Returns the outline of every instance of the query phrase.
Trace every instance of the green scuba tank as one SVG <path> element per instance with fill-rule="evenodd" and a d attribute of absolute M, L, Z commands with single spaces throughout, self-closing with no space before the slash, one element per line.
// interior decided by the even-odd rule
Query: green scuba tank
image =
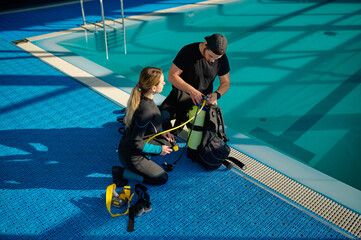
<path fill-rule="evenodd" d="M 206 107 L 204 106 L 201 111 L 200 111 L 196 117 L 196 120 L 194 124 L 194 119 L 190 121 L 190 124 L 194 125 L 193 129 L 190 136 L 187 137 L 189 137 L 188 143 L 188 147 L 193 150 L 197 150 L 197 148 L 199 145 L 202 139 L 203 132 L 203 128 L 206 112 Z M 193 106 L 192 109 L 189 110 L 189 119 L 193 117 L 197 112 L 197 109 L 199 112 L 199 108 L 197 106 Z M 188 135 L 189 135 L 190 131 L 188 131 Z"/>

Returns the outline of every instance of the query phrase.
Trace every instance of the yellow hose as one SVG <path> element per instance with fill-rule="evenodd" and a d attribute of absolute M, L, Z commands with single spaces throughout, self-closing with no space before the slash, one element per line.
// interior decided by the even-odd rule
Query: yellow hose
<path fill-rule="evenodd" d="M 164 131 L 156 134 L 152 136 L 146 141 L 147 143 L 152 139 L 155 137 L 167 132 L 169 132 L 181 127 L 188 123 L 195 118 L 195 116 L 199 114 L 203 108 L 206 102 L 206 100 L 203 100 L 202 106 L 201 107 L 197 113 L 191 118 L 187 121 L 181 124 L 180 125 L 170 129 Z"/>

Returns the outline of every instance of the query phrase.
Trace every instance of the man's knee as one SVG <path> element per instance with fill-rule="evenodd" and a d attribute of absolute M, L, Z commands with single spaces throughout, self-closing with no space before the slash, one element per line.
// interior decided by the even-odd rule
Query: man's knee
<path fill-rule="evenodd" d="M 164 110 L 162 111 L 161 112 L 162 124 L 162 128 L 165 130 L 172 128 L 171 120 L 171 116 L 170 112 L 169 112 L 165 110 Z"/>
<path fill-rule="evenodd" d="M 167 110 L 162 110 L 161 113 L 162 122 L 166 121 L 170 121 L 171 117 L 171 116 L 170 112 L 166 111 Z"/>

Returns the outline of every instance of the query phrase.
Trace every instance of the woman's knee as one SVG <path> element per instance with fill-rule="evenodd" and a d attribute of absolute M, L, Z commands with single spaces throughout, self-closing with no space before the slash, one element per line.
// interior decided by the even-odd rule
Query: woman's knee
<path fill-rule="evenodd" d="M 149 176 L 144 177 L 144 183 L 152 185 L 162 185 L 166 183 L 168 179 L 168 174 L 164 171 L 163 173 L 157 176 L 153 177 L 147 177 Z"/>

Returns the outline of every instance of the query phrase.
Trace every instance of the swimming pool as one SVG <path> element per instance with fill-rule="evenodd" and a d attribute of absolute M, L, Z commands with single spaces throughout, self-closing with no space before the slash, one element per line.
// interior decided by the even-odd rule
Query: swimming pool
<path fill-rule="evenodd" d="M 220 101 L 231 142 L 235 147 L 274 168 L 318 191 L 323 191 L 314 185 L 315 179 L 321 180 L 317 183 L 332 190 L 336 183 L 323 176 L 310 177 L 300 176 L 305 164 L 348 185 L 339 184 L 340 188 L 345 187 L 359 197 L 361 180 L 357 170 L 361 168 L 359 147 L 361 138 L 360 116 L 361 108 L 357 103 L 361 102 L 360 71 L 360 32 L 359 28 L 360 16 L 356 14 L 361 8 L 361 4 L 315 3 L 292 2 L 277 4 L 272 1 L 221 1 L 223 3 L 203 4 L 179 9 L 173 12 L 162 12 L 142 18 L 128 18 L 127 23 L 128 54 L 124 55 L 121 38 L 117 40 L 118 30 L 109 27 L 108 32 L 115 40 L 115 44 L 109 46 L 109 60 L 105 58 L 104 43 L 100 40 L 103 32 L 79 31 L 34 41 L 33 43 L 112 85 L 127 92 L 136 84 L 140 69 L 149 65 L 161 67 L 166 74 L 178 50 L 185 44 L 197 41 L 203 41 L 204 36 L 217 32 L 223 33 L 229 40 L 228 56 L 231 66 L 231 89 Z M 274 151 L 258 151 L 262 143 L 286 155 L 275 155 Z M 165 96 L 171 87 L 168 83 L 163 91 Z M 351 208 L 358 209 L 359 203 Z M 297 158 L 298 163 L 290 162 Z"/>

